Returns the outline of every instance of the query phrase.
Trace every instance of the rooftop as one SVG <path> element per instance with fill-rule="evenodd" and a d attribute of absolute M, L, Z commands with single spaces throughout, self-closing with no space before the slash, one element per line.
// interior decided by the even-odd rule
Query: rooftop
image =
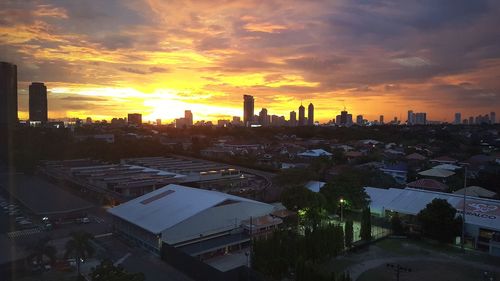
<path fill-rule="evenodd" d="M 249 202 L 260 205 L 269 206 L 268 204 L 219 192 L 194 188 L 174 184 L 170 184 L 166 186 L 122 204 L 108 210 L 112 214 L 124 220 L 134 224 L 150 232 L 157 234 L 199 213 L 217 205 L 230 201 L 243 202 Z"/>

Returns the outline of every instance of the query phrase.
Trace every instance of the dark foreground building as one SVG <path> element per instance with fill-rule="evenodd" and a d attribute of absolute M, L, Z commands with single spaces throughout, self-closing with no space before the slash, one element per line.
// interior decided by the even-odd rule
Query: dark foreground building
<path fill-rule="evenodd" d="M 11 162 L 7 159 L 12 157 L 8 157 L 10 151 L 12 153 L 13 137 L 13 131 L 18 121 L 17 108 L 17 66 L 13 64 L 5 62 L 0 62 L 0 162 Z"/>

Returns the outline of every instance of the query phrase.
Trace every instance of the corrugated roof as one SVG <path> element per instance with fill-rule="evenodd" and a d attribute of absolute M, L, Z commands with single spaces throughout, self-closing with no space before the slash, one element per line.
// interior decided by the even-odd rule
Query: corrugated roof
<path fill-rule="evenodd" d="M 464 190 L 466 190 L 466 194 L 470 196 L 483 197 L 491 198 L 496 196 L 496 193 L 487 189 L 477 186 L 468 186 L 470 187 L 460 189 L 454 192 L 454 194 L 464 194 Z"/>
<path fill-rule="evenodd" d="M 463 211 L 463 196 L 453 194 L 415 189 L 410 188 L 400 189 L 391 188 L 389 189 L 384 189 L 369 187 L 365 187 L 365 191 L 369 195 L 371 202 L 370 207 L 375 210 L 390 210 L 405 214 L 416 215 L 430 203 L 435 199 L 444 199 L 460 213 Z M 465 223 L 471 224 L 490 229 L 500 231 L 500 200 L 485 199 L 477 197 L 467 196 L 466 201 L 466 210 Z"/>
<path fill-rule="evenodd" d="M 419 175 L 426 176 L 436 177 L 445 178 L 450 176 L 455 175 L 455 173 L 451 171 L 442 169 L 438 169 L 432 168 L 433 169 L 426 170 L 418 173 Z"/>
<path fill-rule="evenodd" d="M 136 225 L 152 233 L 159 233 L 201 212 L 219 204 L 227 200 L 232 200 L 242 202 L 250 202 L 255 204 L 268 205 L 264 203 L 215 191 L 192 188 L 174 184 L 170 184 L 166 186 L 122 204 L 108 210 L 112 214 L 120 218 Z"/>
<path fill-rule="evenodd" d="M 461 169 L 461 167 L 456 165 L 450 164 L 442 164 L 438 165 L 432 168 L 435 169 L 440 169 L 445 170 L 454 171 L 458 169 Z"/>
<path fill-rule="evenodd" d="M 418 188 L 431 190 L 438 191 L 444 191 L 448 190 L 448 186 L 440 182 L 433 179 L 421 179 L 414 181 L 407 184 L 408 187 Z"/>

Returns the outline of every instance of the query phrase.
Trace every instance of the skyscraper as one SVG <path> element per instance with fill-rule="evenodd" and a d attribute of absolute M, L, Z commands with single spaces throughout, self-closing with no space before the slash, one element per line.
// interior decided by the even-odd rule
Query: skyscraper
<path fill-rule="evenodd" d="M 381 125 L 384 124 L 384 115 L 380 115 L 379 118 L 379 122 Z"/>
<path fill-rule="evenodd" d="M 18 120 L 17 109 L 17 66 L 13 64 L 5 62 L 0 62 L 0 127 L 7 129 L 8 128 L 12 128 L 16 125 Z"/>
<path fill-rule="evenodd" d="M 470 116 L 469 119 L 468 123 L 469 125 L 473 125 L 474 123 L 474 117 Z"/>
<path fill-rule="evenodd" d="M 254 114 L 254 97 L 250 95 L 244 95 L 244 106 L 243 121 L 245 125 L 246 126 L 250 126 L 250 122 L 252 121 Z"/>
<path fill-rule="evenodd" d="M 308 126 L 313 126 L 314 124 L 314 106 L 311 102 L 308 107 L 308 117 L 307 122 L 308 120 Z"/>
<path fill-rule="evenodd" d="M 259 120 L 258 120 L 260 125 L 263 126 L 267 126 L 269 125 L 268 118 L 268 113 L 266 108 L 262 108 L 260 112 L 259 113 Z"/>
<path fill-rule="evenodd" d="M 457 125 L 461 124 L 461 113 L 455 113 L 454 124 Z"/>
<path fill-rule="evenodd" d="M 297 118 L 296 113 L 295 111 L 291 111 L 290 114 L 289 126 L 297 126 Z"/>
<path fill-rule="evenodd" d="M 29 121 L 47 122 L 48 118 L 47 93 L 47 89 L 44 83 L 38 82 L 33 82 L 29 87 Z"/>
<path fill-rule="evenodd" d="M 185 110 L 185 117 L 184 115 L 185 121 L 185 126 L 187 127 L 191 127 L 193 124 L 193 115 L 191 111 L 192 110 Z"/>
<path fill-rule="evenodd" d="M 347 119 L 348 117 L 348 113 L 345 109 L 345 107 L 343 111 L 341 111 L 340 118 L 340 125 L 345 125 L 343 126 L 347 125 L 348 121 Z"/>
<path fill-rule="evenodd" d="M 496 122 L 496 113 L 494 112 L 490 112 L 490 120 L 491 124 L 495 124 Z"/>
<path fill-rule="evenodd" d="M 364 125 L 363 124 L 363 115 L 357 115 L 356 120 L 356 124 L 360 126 Z"/>
<path fill-rule="evenodd" d="M 12 132 L 18 121 L 18 117 L 17 112 L 18 108 L 17 101 L 17 66 L 13 64 L 5 62 L 0 62 L 0 160 L 6 160 L 8 168 L 13 160 L 12 157 L 13 150 L 11 149 L 14 142 Z"/>
<path fill-rule="evenodd" d="M 302 126 L 306 125 L 305 120 L 305 107 L 301 104 L 299 108 L 299 116 L 298 125 L 301 126 Z"/>
<path fill-rule="evenodd" d="M 409 110 L 408 113 L 407 121 L 407 125 L 413 125 L 415 122 L 415 115 L 413 111 L 414 110 Z"/>

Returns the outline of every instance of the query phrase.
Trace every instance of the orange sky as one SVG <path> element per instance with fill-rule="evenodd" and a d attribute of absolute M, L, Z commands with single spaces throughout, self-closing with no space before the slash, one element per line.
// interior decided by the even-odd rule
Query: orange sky
<path fill-rule="evenodd" d="M 125 116 L 130 112 L 142 112 L 145 120 L 171 120 L 182 115 L 185 108 L 193 111 L 195 120 L 214 120 L 242 114 L 242 94 L 252 94 L 256 100 L 256 115 L 263 106 L 272 114 L 288 116 L 289 112 L 297 109 L 301 102 L 315 104 L 317 122 L 325 122 L 334 118 L 344 106 L 354 115 L 362 114 L 371 121 L 384 113 L 386 120 L 396 117 L 405 119 L 407 110 L 428 112 L 428 119 L 452 121 L 454 112 L 462 112 L 463 117 L 500 110 L 500 38 L 498 13 L 500 5 L 494 1 L 453 2 L 456 8 L 429 0 L 404 6 L 398 1 L 373 1 L 359 2 L 345 0 L 327 1 L 210 1 L 206 0 L 192 1 L 53 1 L 8 1 L 0 3 L 0 59 L 18 64 L 20 118 L 27 118 L 27 87 L 32 80 L 45 82 L 49 90 L 49 118 L 74 117 L 100 119 Z"/>

